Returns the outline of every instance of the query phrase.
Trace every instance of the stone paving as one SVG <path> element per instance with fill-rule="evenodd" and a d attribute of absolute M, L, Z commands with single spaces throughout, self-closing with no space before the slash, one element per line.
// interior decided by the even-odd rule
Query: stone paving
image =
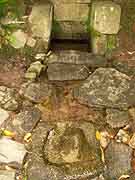
<path fill-rule="evenodd" d="M 112 180 L 135 179 L 135 94 L 134 65 L 135 53 L 128 50 L 119 50 L 119 33 L 123 28 L 121 25 L 121 19 L 122 13 L 121 2 L 114 1 L 68 0 L 51 0 L 44 2 L 33 3 L 26 9 L 28 16 L 23 16 L 22 21 L 18 20 L 24 25 L 9 35 L 15 40 L 10 42 L 12 47 L 21 51 L 19 55 L 21 62 L 16 59 L 19 57 L 11 57 L 16 60 L 9 59 L 10 63 L 7 60 L 4 65 L 4 71 L 9 70 L 6 74 L 8 78 L 1 78 L 0 85 L 0 180 Z M 52 38 L 76 40 L 85 40 L 90 41 L 92 52 L 77 50 L 51 50 L 50 45 Z M 22 74 L 12 83 L 12 70 L 13 66 L 19 66 L 15 70 Z M 26 49 L 30 51 L 28 57 L 23 57 L 22 52 Z M 6 26 L 9 23 L 5 17 L 1 23 Z M 15 61 L 20 62 L 16 65 Z M 32 60 L 28 58 L 32 56 Z"/>

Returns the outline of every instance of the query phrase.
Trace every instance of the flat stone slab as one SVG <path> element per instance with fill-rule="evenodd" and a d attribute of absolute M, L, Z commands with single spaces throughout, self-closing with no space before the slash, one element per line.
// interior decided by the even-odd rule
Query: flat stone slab
<path fill-rule="evenodd" d="M 97 31 L 104 34 L 117 34 L 119 30 L 120 26 L 121 9 L 119 5 L 110 1 L 102 1 L 100 2 L 93 2 L 92 5 L 91 23 L 92 28 Z"/>
<path fill-rule="evenodd" d="M 0 180 L 15 180 L 15 171 L 1 170 L 0 171 Z"/>
<path fill-rule="evenodd" d="M 5 137 L 2 137 L 0 140 L 0 163 L 8 163 L 17 162 L 18 164 L 22 164 L 24 156 L 25 156 L 26 152 L 24 145 L 15 141 L 9 139 Z"/>
<path fill-rule="evenodd" d="M 128 111 L 122 111 L 115 109 L 107 109 L 106 111 L 107 117 L 106 115 L 107 123 L 113 128 L 118 128 L 123 127 L 129 124 L 130 120 L 130 117 Z"/>
<path fill-rule="evenodd" d="M 2 108 L 10 111 L 13 111 L 18 109 L 19 104 L 17 100 L 17 95 L 15 90 L 10 88 L 8 88 L 4 86 L 0 86 L 0 104 Z"/>
<path fill-rule="evenodd" d="M 46 83 L 42 83 L 38 82 L 37 83 L 33 82 L 34 83 L 27 84 L 23 86 L 20 92 L 25 98 L 33 102 L 37 103 L 41 103 L 48 99 L 51 95 L 52 91 L 52 86 Z"/>
<path fill-rule="evenodd" d="M 0 109 L 0 127 L 4 122 L 4 121 L 8 119 L 9 117 L 9 113 L 8 112 L 1 108 Z"/>
<path fill-rule="evenodd" d="M 48 67 L 47 71 L 48 77 L 49 80 L 52 81 L 59 81 L 76 80 L 83 80 L 87 78 L 89 74 L 89 69 L 84 65 L 80 65 L 66 64 L 52 63 L 54 64 L 49 64 Z"/>
<path fill-rule="evenodd" d="M 132 99 L 134 102 L 134 98 L 133 97 L 131 98 L 130 95 L 130 90 L 131 92 L 130 85 L 130 77 L 112 68 L 98 68 L 95 72 L 86 79 L 84 83 L 79 87 L 74 88 L 73 92 L 73 96 L 82 103 L 90 106 L 101 107 L 117 108 L 120 109 L 120 108 L 124 109 L 129 107 Z M 131 93 L 132 95 L 134 94 L 132 93 Z"/>
<path fill-rule="evenodd" d="M 15 131 L 19 134 L 23 136 L 23 138 L 26 133 L 30 133 L 35 127 L 39 121 L 41 117 L 41 113 L 40 113 L 39 109 L 32 107 L 34 108 L 30 108 L 26 110 L 21 111 L 20 113 L 16 115 L 11 123 L 14 130 Z"/>
<path fill-rule="evenodd" d="M 129 174 L 131 170 L 131 163 L 132 153 L 132 149 L 128 146 L 124 144 L 120 143 L 115 143 L 117 142 L 112 141 L 109 145 L 106 151 L 105 152 L 105 158 L 107 165 L 108 177 L 111 179 L 117 179 L 121 176 L 127 174 Z"/>
<path fill-rule="evenodd" d="M 40 4 L 35 4 L 32 8 L 32 9 L 31 13 L 29 17 L 29 21 L 32 33 L 33 38 L 34 37 L 41 38 L 44 42 L 45 44 L 46 42 L 46 47 L 47 49 L 49 44 L 52 28 L 52 22 L 53 12 L 53 8 L 52 4 L 48 3 L 38 3 Z"/>
<path fill-rule="evenodd" d="M 56 63 L 67 64 L 68 64 L 85 65 L 91 67 L 105 67 L 107 66 L 107 62 L 106 58 L 105 58 L 102 56 L 97 56 L 87 52 L 85 52 L 74 50 L 64 50 L 62 51 L 57 51 L 49 56 L 48 59 L 48 64 Z"/>
<path fill-rule="evenodd" d="M 32 179 L 33 180 L 42 180 L 47 179 L 56 180 L 61 180 L 65 179 L 67 180 L 76 179 L 83 178 L 81 179 L 90 178 L 98 177 L 97 176 L 102 173 L 103 169 L 102 162 L 100 161 L 100 157 L 98 153 L 99 151 L 99 147 L 97 142 L 95 136 L 96 131 L 93 124 L 84 122 L 59 122 L 55 123 L 55 122 L 50 123 L 46 122 L 41 122 L 35 130 L 32 137 L 32 154 L 28 158 L 29 162 L 28 171 L 28 180 Z"/>

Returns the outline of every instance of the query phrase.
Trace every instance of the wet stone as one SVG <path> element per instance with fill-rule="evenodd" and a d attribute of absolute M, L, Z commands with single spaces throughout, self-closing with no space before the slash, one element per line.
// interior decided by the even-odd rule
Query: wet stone
<path fill-rule="evenodd" d="M 88 70 L 87 66 L 83 65 L 63 64 L 53 63 L 55 64 L 49 64 L 48 67 L 47 71 L 48 77 L 49 80 L 54 81 L 58 81 L 75 80 L 83 80 L 87 78 L 89 74 L 89 68 Z"/>
<path fill-rule="evenodd" d="M 24 156 L 25 156 L 26 152 L 26 151 L 23 144 L 20 143 L 9 139 L 5 137 L 2 137 L 0 140 L 0 163 L 10 163 L 15 162 L 19 164 L 22 164 Z"/>
<path fill-rule="evenodd" d="M 106 151 L 105 152 L 105 157 L 107 165 L 108 178 L 109 177 L 111 179 L 117 180 L 119 177 L 125 174 L 129 174 L 131 170 L 131 165 L 132 149 L 128 146 L 126 145 L 121 143 L 117 143 L 113 141 L 109 144 L 109 145 Z"/>
<path fill-rule="evenodd" d="M 15 171 L 1 170 L 0 171 L 0 180 L 14 180 L 15 178 Z"/>
<path fill-rule="evenodd" d="M 57 51 L 49 56 L 48 59 L 48 64 L 56 63 L 67 64 L 68 64 L 85 65 L 89 67 L 97 68 L 98 67 L 105 67 L 107 66 L 107 62 L 106 58 L 105 58 L 102 56 L 97 56 L 90 53 L 81 51 L 73 50 L 60 50 L 62 51 Z"/>
<path fill-rule="evenodd" d="M 118 128 L 123 127 L 129 124 L 130 118 L 128 111 L 122 111 L 115 109 L 107 109 L 106 111 L 107 117 L 106 115 L 107 123 L 113 128 Z"/>
<path fill-rule="evenodd" d="M 33 102 L 37 103 L 41 103 L 48 99 L 51 95 L 52 91 L 51 85 L 48 84 L 43 82 L 41 84 L 40 82 L 34 83 L 35 82 L 28 84 L 24 84 L 20 92 L 20 94 L 21 94 L 27 99 Z"/>
<path fill-rule="evenodd" d="M 129 99 L 130 93 L 130 77 L 126 76 L 128 75 L 123 74 L 116 70 L 112 68 L 98 68 L 94 73 L 87 78 L 81 86 L 74 88 L 73 92 L 73 96 L 79 101 L 82 103 L 90 106 L 101 107 L 115 108 L 122 109 L 127 109 L 131 104 L 130 105 L 131 101 L 130 100 L 134 101 L 134 98 Z"/>
<path fill-rule="evenodd" d="M 8 88 L 4 86 L 0 86 L 0 103 L 1 107 L 2 107 L 7 110 L 12 111 L 17 110 L 19 105 L 17 101 L 17 96 L 15 91 L 13 90 L 15 89 Z"/>
<path fill-rule="evenodd" d="M 99 176 L 103 171 L 103 167 L 100 158 L 99 152 L 100 152 L 98 144 L 95 137 L 95 130 L 94 126 L 90 123 L 80 122 L 82 123 L 76 122 L 69 122 L 45 123 L 41 122 L 35 130 L 33 134 L 32 141 L 32 150 L 33 154 L 28 157 L 30 163 L 28 167 L 28 180 L 32 179 L 33 180 L 61 180 L 65 179 L 67 180 L 85 178 L 93 178 Z M 39 137 L 37 141 L 36 136 Z"/>

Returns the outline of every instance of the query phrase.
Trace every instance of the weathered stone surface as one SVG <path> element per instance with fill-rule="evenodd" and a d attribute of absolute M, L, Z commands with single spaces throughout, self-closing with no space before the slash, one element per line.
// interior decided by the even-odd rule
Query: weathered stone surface
<path fill-rule="evenodd" d="M 0 180 L 14 180 L 15 178 L 15 171 L 1 170 L 0 171 Z"/>
<path fill-rule="evenodd" d="M 117 143 L 113 141 L 109 144 L 109 145 L 105 153 L 105 157 L 107 165 L 108 177 L 111 179 L 117 180 L 119 177 L 125 174 L 129 174 L 129 173 L 131 170 L 131 165 L 132 149 L 130 147 L 121 143 Z"/>
<path fill-rule="evenodd" d="M 102 56 L 96 56 L 90 53 L 86 52 L 79 51 L 73 50 L 64 50 L 62 51 L 57 51 L 49 56 L 48 60 L 48 64 L 56 63 L 71 64 L 82 65 L 86 65 L 90 67 L 105 67 L 107 66 L 107 62 L 106 58 L 105 58 Z"/>
<path fill-rule="evenodd" d="M 48 67 L 47 71 L 48 77 L 49 80 L 54 81 L 58 81 L 75 80 L 82 80 L 87 78 L 89 74 L 89 68 L 88 70 L 87 66 L 83 65 L 78 65 L 68 64 L 64 64 L 52 63 L 54 64 L 49 64 Z"/>
<path fill-rule="evenodd" d="M 0 163 L 6 163 L 17 162 L 18 164 L 22 164 L 24 156 L 25 156 L 26 152 L 26 151 L 23 144 L 16 142 L 5 137 L 2 137 L 0 140 Z"/>
<path fill-rule="evenodd" d="M 83 22 L 87 21 L 89 13 L 89 6 L 88 4 L 74 3 L 60 3 L 58 4 L 54 4 L 54 17 L 56 21 L 78 21 L 80 22 L 85 21 Z"/>
<path fill-rule="evenodd" d="M 26 75 L 25 73 L 25 78 L 32 80 L 33 80 L 40 75 L 40 74 L 45 67 L 46 66 L 40 63 L 42 62 L 39 61 L 35 61 L 37 62 L 32 63 L 28 69 L 27 70 Z"/>
<path fill-rule="evenodd" d="M 91 3 L 91 0 L 49 0 L 54 4 L 66 3 L 64 4 L 72 3 L 80 3 L 84 4 L 87 3 Z"/>
<path fill-rule="evenodd" d="M 0 105 L 5 109 L 11 111 L 17 110 L 18 106 L 19 105 L 17 101 L 16 92 L 12 89 L 8 88 L 4 86 L 0 86 Z"/>
<path fill-rule="evenodd" d="M 75 122 L 75 123 L 70 122 L 48 123 L 44 123 L 42 122 L 37 128 L 34 133 L 32 139 L 32 147 L 34 154 L 28 158 L 31 159 L 28 168 L 28 180 L 32 179 L 33 180 L 42 180 L 46 179 L 55 180 L 61 180 L 65 179 L 69 180 L 82 178 L 83 179 L 88 178 L 93 178 L 98 176 L 102 171 L 102 163 L 100 162 L 98 153 L 99 147 L 96 141 L 95 136 L 95 130 L 94 126 L 90 123 L 79 123 Z M 47 162 L 51 160 L 51 164 Z M 80 153 L 81 156 L 78 156 L 78 153 Z M 71 156 L 75 157 L 72 160 Z M 82 139 L 84 140 L 82 145 Z M 41 158 L 44 157 L 44 160 Z M 44 155 L 43 153 L 44 148 Z M 64 146 L 65 143 L 65 148 Z M 52 157 L 51 155 L 52 152 Z M 79 147 L 79 151 L 78 150 Z"/>
<path fill-rule="evenodd" d="M 49 85 L 43 82 L 44 83 L 40 83 L 41 82 L 37 83 L 32 83 L 24 85 L 24 88 L 23 86 L 20 92 L 23 96 L 33 102 L 37 103 L 41 103 L 48 99 L 51 95 L 52 91 L 51 85 Z"/>
<path fill-rule="evenodd" d="M 129 54 L 126 52 L 115 52 L 115 50 L 112 54 L 111 63 L 112 61 L 112 66 L 117 69 L 117 70 L 130 76 L 134 76 L 135 74 L 135 56 L 131 54 Z"/>
<path fill-rule="evenodd" d="M 35 127 L 39 121 L 41 116 L 41 115 L 40 111 L 36 108 L 29 108 L 29 110 L 25 110 L 16 115 L 12 122 L 12 125 L 13 127 L 19 134 L 24 135 L 24 134 L 32 131 Z"/>
<path fill-rule="evenodd" d="M 99 2 L 93 2 L 92 6 L 91 19 L 91 25 L 93 29 L 101 33 L 106 34 L 117 34 L 119 30 L 120 26 L 120 23 L 121 9 L 119 5 L 110 1 L 101 1 Z"/>
<path fill-rule="evenodd" d="M 53 26 L 54 37 L 56 38 L 63 39 L 88 39 L 89 35 L 88 34 L 87 28 L 87 24 L 89 13 L 89 4 L 85 3 L 67 2 L 57 2 L 55 3 L 54 4 L 54 16 L 55 20 Z"/>
<path fill-rule="evenodd" d="M 90 106 L 103 107 L 122 108 L 128 108 L 130 105 L 129 95 L 130 91 L 130 78 L 124 74 L 123 74 L 112 68 L 98 68 L 94 73 L 87 78 L 87 79 L 80 87 L 74 88 L 73 93 L 74 97 L 80 101 L 82 103 L 86 104 Z"/>
<path fill-rule="evenodd" d="M 57 22 L 54 22 L 53 27 L 53 34 L 54 38 L 61 39 L 73 39 L 84 40 L 88 40 L 89 35 L 87 31 L 86 23 L 85 22 L 75 21 L 61 21 Z"/>
<path fill-rule="evenodd" d="M 108 109 L 106 110 L 107 116 L 106 115 L 107 123 L 113 128 L 118 128 L 126 126 L 128 123 L 129 125 L 130 117 L 128 111 L 122 111 L 114 109 Z"/>
<path fill-rule="evenodd" d="M 44 3 L 42 4 L 36 4 L 32 7 L 32 11 L 29 17 L 29 21 L 31 28 L 33 38 L 34 37 L 41 38 L 43 40 L 44 44 L 44 48 L 47 49 L 48 49 L 49 44 L 50 40 L 51 33 L 52 27 L 52 23 L 53 9 L 52 5 L 49 3 Z"/>
<path fill-rule="evenodd" d="M 95 159 L 96 158 L 96 154 L 94 153 L 94 149 L 92 150 L 93 147 L 90 147 L 90 145 L 87 141 L 85 135 L 81 129 L 73 127 L 64 123 L 58 123 L 56 128 L 51 131 L 50 132 L 44 149 L 45 157 L 51 163 L 57 164 L 70 163 L 74 163 L 86 161 L 91 161 Z"/>
<path fill-rule="evenodd" d="M 96 55 L 104 55 L 106 53 L 107 49 L 107 35 L 101 34 L 99 37 L 98 35 L 94 37 L 92 35 L 91 44 L 92 48 L 92 52 Z"/>
<path fill-rule="evenodd" d="M 3 123 L 3 122 L 9 118 L 9 113 L 3 109 L 1 107 L 0 109 L 0 127 Z"/>

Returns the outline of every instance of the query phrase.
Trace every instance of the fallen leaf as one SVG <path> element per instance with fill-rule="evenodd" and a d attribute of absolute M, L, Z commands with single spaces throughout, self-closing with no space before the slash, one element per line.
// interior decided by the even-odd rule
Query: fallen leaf
<path fill-rule="evenodd" d="M 99 140 L 101 139 L 101 135 L 99 131 L 97 129 L 96 134 L 96 139 Z"/>

